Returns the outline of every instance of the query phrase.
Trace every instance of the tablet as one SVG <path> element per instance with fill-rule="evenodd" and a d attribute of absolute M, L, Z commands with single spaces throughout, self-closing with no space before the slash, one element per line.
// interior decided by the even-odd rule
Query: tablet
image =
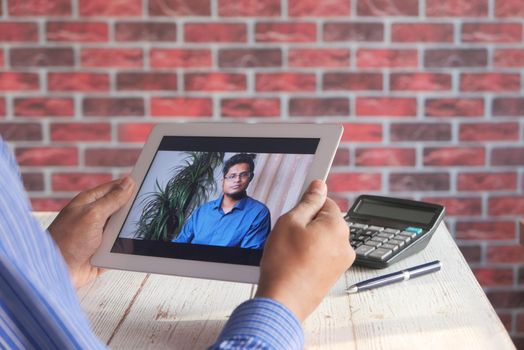
<path fill-rule="evenodd" d="M 207 123 L 203 124 L 178 124 L 158 125 L 152 131 L 131 174 L 137 185 L 131 201 L 110 218 L 103 235 L 102 244 L 92 259 L 92 264 L 99 267 L 249 283 L 257 283 L 259 275 L 259 265 L 266 238 L 279 217 L 294 207 L 311 181 L 326 178 L 343 131 L 341 125 L 309 124 L 262 124 Z"/>

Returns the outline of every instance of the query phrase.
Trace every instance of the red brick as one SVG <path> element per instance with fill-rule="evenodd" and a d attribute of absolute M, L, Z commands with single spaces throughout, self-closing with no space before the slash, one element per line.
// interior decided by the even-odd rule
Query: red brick
<path fill-rule="evenodd" d="M 357 67 L 362 68 L 416 68 L 418 65 L 418 55 L 417 50 L 411 49 L 358 49 L 356 55 Z"/>
<path fill-rule="evenodd" d="M 463 255 L 467 262 L 471 264 L 474 263 L 480 263 L 481 259 L 481 247 L 477 246 L 478 245 L 470 246 L 459 245 L 458 247 Z"/>
<path fill-rule="evenodd" d="M 333 166 L 347 166 L 349 165 L 350 157 L 350 150 L 348 149 L 338 148 L 335 154 L 335 156 L 333 160 Z"/>
<path fill-rule="evenodd" d="M 74 91 L 93 92 L 100 91 L 98 92 L 109 91 L 109 75 L 101 73 L 48 73 L 48 89 L 51 91 L 63 91 L 65 92 Z"/>
<path fill-rule="evenodd" d="M 167 42 L 176 41 L 177 37 L 177 28 L 175 23 L 167 22 L 117 22 L 115 28 L 115 37 L 117 41 L 156 41 L 160 42 L 167 41 Z"/>
<path fill-rule="evenodd" d="M 488 191 L 511 190 L 516 190 L 517 176 L 514 172 L 497 173 L 489 172 L 482 172 L 478 173 L 459 173 L 457 180 L 457 187 L 459 191 Z"/>
<path fill-rule="evenodd" d="M 184 42 L 191 42 L 203 43 L 207 42 L 246 42 L 247 38 L 247 29 L 246 24 L 242 23 L 186 23 L 184 26 Z"/>
<path fill-rule="evenodd" d="M 0 42 L 33 42 L 38 41 L 38 28 L 36 23 L 32 23 L 28 22 L 27 23 L 17 22 L 2 22 L 0 25 Z"/>
<path fill-rule="evenodd" d="M 487 16 L 488 12 L 488 0 L 471 0 L 467 1 L 455 0 L 426 0 L 426 15 L 433 17 L 476 17 Z"/>
<path fill-rule="evenodd" d="M 412 148 L 395 148 L 389 147 L 385 148 L 376 147 L 372 148 L 356 148 L 355 160 L 356 166 L 373 167 L 377 166 L 382 167 L 387 166 L 391 167 L 406 166 L 415 166 L 416 158 L 416 151 Z"/>
<path fill-rule="evenodd" d="M 44 182 L 44 174 L 42 173 L 22 173 L 22 179 L 24 187 L 26 191 L 42 191 L 45 189 Z"/>
<path fill-rule="evenodd" d="M 442 91 L 451 90 L 452 86 L 451 74 L 441 73 L 392 73 L 390 77 L 390 90 L 405 91 Z"/>
<path fill-rule="evenodd" d="M 425 173 L 418 172 L 416 173 L 392 173 L 389 177 L 389 187 L 390 191 L 395 192 L 429 191 L 449 191 L 450 187 L 450 177 L 448 173 L 437 173 L 439 172 Z"/>
<path fill-rule="evenodd" d="M 310 49 L 302 49 L 298 48 L 296 49 L 290 48 L 288 55 L 288 65 L 291 67 L 348 67 L 350 63 L 350 51 L 347 49 L 324 49 L 320 48 Z"/>
<path fill-rule="evenodd" d="M 495 3 L 495 15 L 498 17 L 524 17 L 524 7 L 521 0 L 496 0 Z"/>
<path fill-rule="evenodd" d="M 113 0 L 109 1 L 103 0 L 79 0 L 79 12 L 81 16 L 94 16 L 98 17 L 103 16 L 140 16 L 142 13 L 142 0 Z"/>
<path fill-rule="evenodd" d="M 108 123 L 54 123 L 50 125 L 50 133 L 52 142 L 53 141 L 111 141 L 111 125 Z"/>
<path fill-rule="evenodd" d="M 524 98 L 518 97 L 502 97 L 498 98 L 494 98 L 492 108 L 492 114 L 495 116 L 510 116 L 519 117 L 524 116 Z"/>
<path fill-rule="evenodd" d="M 258 73 L 256 76 L 256 91 L 260 91 L 264 92 L 273 91 L 295 92 L 302 91 L 316 91 L 316 76 L 312 73 Z"/>
<path fill-rule="evenodd" d="M 492 149 L 491 157 L 491 161 L 492 165 L 499 166 L 515 166 L 524 165 L 524 147 L 501 147 Z"/>
<path fill-rule="evenodd" d="M 52 186 L 52 191 L 84 191 L 95 187 L 103 183 L 108 182 L 112 180 L 112 175 L 109 173 L 78 173 L 58 173 L 52 174 L 51 180 Z"/>
<path fill-rule="evenodd" d="M 450 67 L 487 67 L 487 49 L 426 49 L 424 57 L 424 66 L 429 68 Z"/>
<path fill-rule="evenodd" d="M 455 238 L 461 240 L 477 240 L 482 241 L 511 240 L 515 240 L 515 223 L 511 221 L 469 221 L 461 221 L 457 222 L 455 232 Z"/>
<path fill-rule="evenodd" d="M 149 14 L 153 16 L 172 16 L 176 17 L 185 16 L 210 16 L 211 12 L 211 7 L 210 0 L 149 0 Z"/>
<path fill-rule="evenodd" d="M 418 0 L 358 0 L 357 5 L 357 14 L 360 16 L 381 16 L 379 17 L 388 16 L 417 16 L 419 13 L 418 9 L 419 7 Z"/>
<path fill-rule="evenodd" d="M 441 23 L 393 23 L 391 29 L 392 31 L 391 36 L 393 42 L 425 42 L 429 43 L 434 42 L 453 42 L 453 24 Z"/>
<path fill-rule="evenodd" d="M 34 73 L 27 73 L 5 72 L 0 72 L 0 91 L 33 91 L 39 89 L 39 78 L 38 74 Z"/>
<path fill-rule="evenodd" d="M 30 97 L 26 98 L 16 98 L 14 101 L 14 116 L 31 117 L 43 117 L 47 116 L 52 117 L 70 117 L 74 116 L 74 102 L 72 98 L 65 98 L 53 97 L 49 98 L 41 97 Z"/>
<path fill-rule="evenodd" d="M 48 22 L 46 26 L 47 39 L 48 41 L 67 42 L 104 42 L 108 41 L 108 27 L 106 23 L 96 22 L 65 22 L 62 21 L 58 22 Z"/>
<path fill-rule="evenodd" d="M 317 31 L 315 23 L 306 23 L 302 22 L 284 23 L 264 22 L 262 23 L 257 23 L 255 27 L 255 40 L 258 42 L 315 42 L 317 38 L 316 33 Z"/>
<path fill-rule="evenodd" d="M 0 117 L 4 117 L 6 114 L 6 103 L 5 98 L 1 97 L 0 98 Z"/>
<path fill-rule="evenodd" d="M 432 98 L 425 101 L 425 115 L 431 117 L 479 117 L 484 115 L 484 100 L 481 98 Z"/>
<path fill-rule="evenodd" d="M 350 173 L 330 173 L 327 180 L 327 185 L 330 192 L 356 192 L 377 191 L 381 191 L 381 174 L 375 173 L 360 173 L 352 172 Z"/>
<path fill-rule="evenodd" d="M 19 165 L 24 166 L 71 166 L 78 165 L 78 153 L 77 148 L 73 147 L 17 147 L 15 154 Z"/>
<path fill-rule="evenodd" d="M 488 263 L 516 263 L 520 264 L 524 263 L 524 246 L 519 244 L 516 245 L 498 246 L 488 246 L 487 251 L 487 257 Z"/>
<path fill-rule="evenodd" d="M 280 100 L 273 98 L 239 98 L 237 99 L 223 99 L 221 102 L 221 115 L 225 117 L 276 117 L 280 116 Z"/>
<path fill-rule="evenodd" d="M 246 76 L 241 73 L 221 73 L 218 72 L 214 73 L 185 73 L 185 91 L 244 91 L 247 87 Z"/>
<path fill-rule="evenodd" d="M 349 99 L 342 97 L 329 97 L 321 98 L 313 97 L 309 98 L 306 97 L 302 98 L 291 98 L 289 104 L 289 116 L 296 116 L 349 116 L 350 109 L 349 104 Z"/>
<path fill-rule="evenodd" d="M 69 203 L 72 198 L 59 198 L 55 197 L 53 198 L 30 198 L 33 211 L 59 211 Z"/>
<path fill-rule="evenodd" d="M 150 65 L 154 68 L 193 68 L 212 67 L 212 57 L 211 50 L 207 49 L 151 49 L 150 54 Z"/>
<path fill-rule="evenodd" d="M 461 91 L 519 91 L 521 83 L 520 74 L 502 73 L 462 73 L 460 77 L 460 87 Z"/>
<path fill-rule="evenodd" d="M 519 313 L 517 316 L 517 331 L 520 332 L 524 332 L 524 313 Z"/>
<path fill-rule="evenodd" d="M 524 49 L 495 49 L 494 54 L 493 62 L 494 66 L 499 68 L 514 67 L 524 67 Z"/>
<path fill-rule="evenodd" d="M 357 116 L 389 116 L 393 117 L 410 116 L 416 116 L 417 112 L 417 102 L 415 98 L 372 97 L 357 97 L 356 102 L 356 112 Z"/>
<path fill-rule="evenodd" d="M 425 147 L 423 154 L 423 165 L 428 166 L 478 166 L 485 165 L 485 158 L 486 156 L 484 147 Z"/>
<path fill-rule="evenodd" d="M 22 123 L 6 122 L 2 121 L 0 124 L 0 132 L 1 138 L 7 141 L 42 141 L 42 126 L 38 123 Z"/>
<path fill-rule="evenodd" d="M 324 24 L 323 33 L 323 40 L 328 42 L 341 41 L 377 42 L 380 42 L 384 40 L 384 25 L 381 23 L 363 23 L 333 22 Z"/>
<path fill-rule="evenodd" d="M 489 215 L 494 216 L 524 216 L 524 197 L 512 196 L 497 196 L 489 198 L 488 206 L 489 210 Z M 524 260 L 524 253 L 523 258 Z"/>
<path fill-rule="evenodd" d="M 87 149 L 85 152 L 85 163 L 87 166 L 100 167 L 124 167 L 133 166 L 136 162 L 140 153 L 141 149 L 129 148 L 95 148 L 91 149 Z"/>
<path fill-rule="evenodd" d="M 212 100 L 209 98 L 169 98 L 153 97 L 151 100 L 151 115 L 156 117 L 167 116 L 190 117 L 211 117 L 213 114 L 213 109 Z"/>
<path fill-rule="evenodd" d="M 517 43 L 522 42 L 522 25 L 519 23 L 464 23 L 462 26 L 461 38 L 463 42 L 498 43 Z"/>
<path fill-rule="evenodd" d="M 12 16 L 66 16 L 72 14 L 71 0 L 6 0 L 8 4 L 8 13 Z"/>
<path fill-rule="evenodd" d="M 74 56 L 72 48 L 66 48 L 43 47 L 39 48 L 12 48 L 10 51 L 10 62 L 13 67 L 59 67 L 64 66 L 68 67 L 74 65 Z"/>
<path fill-rule="evenodd" d="M 447 197 L 446 197 L 425 197 L 421 200 L 442 205 L 446 208 L 446 216 L 480 216 L 482 212 L 482 201 L 480 197 L 474 198 Z"/>
<path fill-rule="evenodd" d="M 85 98 L 82 105 L 83 115 L 88 116 L 105 116 L 109 117 L 116 116 L 143 116 L 145 111 L 144 108 L 144 102 L 142 98 L 133 98 L 92 97 L 88 98 Z"/>
<path fill-rule="evenodd" d="M 242 68 L 265 67 L 280 67 L 282 64 L 282 54 L 280 49 L 272 48 L 248 48 L 238 49 L 220 49 L 218 58 L 219 62 L 219 67 L 224 68 Z"/>
<path fill-rule="evenodd" d="M 463 141 L 500 141 L 519 140 L 519 127 L 518 123 L 509 123 L 469 123 L 460 125 L 459 134 L 459 139 Z"/>
<path fill-rule="evenodd" d="M 3 49 L 0 49 L 0 68 L 3 68 L 5 66 L 4 51 Z"/>
<path fill-rule="evenodd" d="M 336 90 L 340 91 L 345 90 L 375 90 L 379 91 L 383 89 L 383 77 L 381 73 L 350 73 L 335 72 L 331 73 L 325 73 L 323 77 L 323 90 Z"/>
<path fill-rule="evenodd" d="M 142 49 L 130 49 L 124 48 L 120 49 L 106 48 L 96 48 L 88 49 L 84 48 L 81 52 L 81 63 L 83 67 L 108 67 L 106 68 L 115 67 L 122 68 L 143 67 L 143 56 Z"/>
<path fill-rule="evenodd" d="M 118 124 L 118 142 L 135 142 L 144 143 L 147 139 L 151 131 L 155 124 L 151 123 L 128 123 Z"/>
<path fill-rule="evenodd" d="M 513 270 L 509 268 L 474 268 L 473 272 L 476 278 L 481 285 L 485 287 L 490 286 L 511 286 L 513 283 Z"/>
<path fill-rule="evenodd" d="M 391 141 L 447 141 L 451 140 L 451 125 L 442 123 L 393 123 L 390 127 L 390 135 Z"/>
<path fill-rule="evenodd" d="M 383 140 L 382 124 L 376 123 L 343 123 L 344 131 L 342 138 L 342 142 L 379 142 Z"/>
<path fill-rule="evenodd" d="M 160 73 L 130 72 L 117 73 L 117 90 L 140 91 L 158 91 L 162 90 L 167 91 L 176 91 L 178 87 L 177 84 L 177 73 L 168 73 L 164 72 Z"/>
<path fill-rule="evenodd" d="M 245 0 L 240 2 L 236 0 L 218 0 L 218 12 L 219 16 L 228 17 L 263 17 L 280 16 L 281 12 L 281 7 L 280 0 Z"/>
<path fill-rule="evenodd" d="M 322 1 L 312 0 L 289 0 L 288 12 L 289 16 L 298 17 L 322 17 L 345 16 L 349 16 L 351 13 L 351 2 L 344 0 L 326 0 Z"/>

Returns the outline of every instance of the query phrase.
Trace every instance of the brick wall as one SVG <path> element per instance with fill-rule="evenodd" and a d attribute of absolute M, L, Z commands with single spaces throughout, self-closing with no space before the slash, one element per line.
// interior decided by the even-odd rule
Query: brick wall
<path fill-rule="evenodd" d="M 24 181 L 36 210 L 57 210 L 76 193 L 129 171 L 152 124 L 169 121 L 315 121 L 345 124 L 346 131 L 329 179 L 330 191 L 344 210 L 359 193 L 376 193 L 442 202 L 447 208 L 447 223 L 470 265 L 517 344 L 524 347 L 524 235 L 517 223 L 524 213 L 524 103 L 523 88 L 524 46 L 523 42 L 524 0 L 103 0 L 0 0 L 0 134 L 12 144 L 22 169 Z"/>

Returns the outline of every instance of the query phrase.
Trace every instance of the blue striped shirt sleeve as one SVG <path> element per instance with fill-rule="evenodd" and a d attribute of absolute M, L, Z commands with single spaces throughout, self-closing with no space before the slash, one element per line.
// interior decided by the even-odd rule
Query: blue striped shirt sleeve
<path fill-rule="evenodd" d="M 268 298 L 255 298 L 245 302 L 236 308 L 218 338 L 215 344 L 210 347 L 211 350 L 256 349 L 302 349 L 304 346 L 304 335 L 300 322 L 292 312 L 284 306 L 276 301 Z"/>

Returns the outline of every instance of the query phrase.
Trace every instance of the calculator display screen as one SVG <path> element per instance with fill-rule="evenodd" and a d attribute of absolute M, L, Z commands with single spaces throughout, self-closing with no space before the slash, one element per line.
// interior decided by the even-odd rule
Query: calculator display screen
<path fill-rule="evenodd" d="M 426 210 L 418 208 L 398 206 L 392 203 L 387 203 L 364 199 L 358 205 L 355 211 L 358 214 L 385 218 L 422 224 L 430 224 L 434 216 L 435 212 L 430 210 Z"/>

